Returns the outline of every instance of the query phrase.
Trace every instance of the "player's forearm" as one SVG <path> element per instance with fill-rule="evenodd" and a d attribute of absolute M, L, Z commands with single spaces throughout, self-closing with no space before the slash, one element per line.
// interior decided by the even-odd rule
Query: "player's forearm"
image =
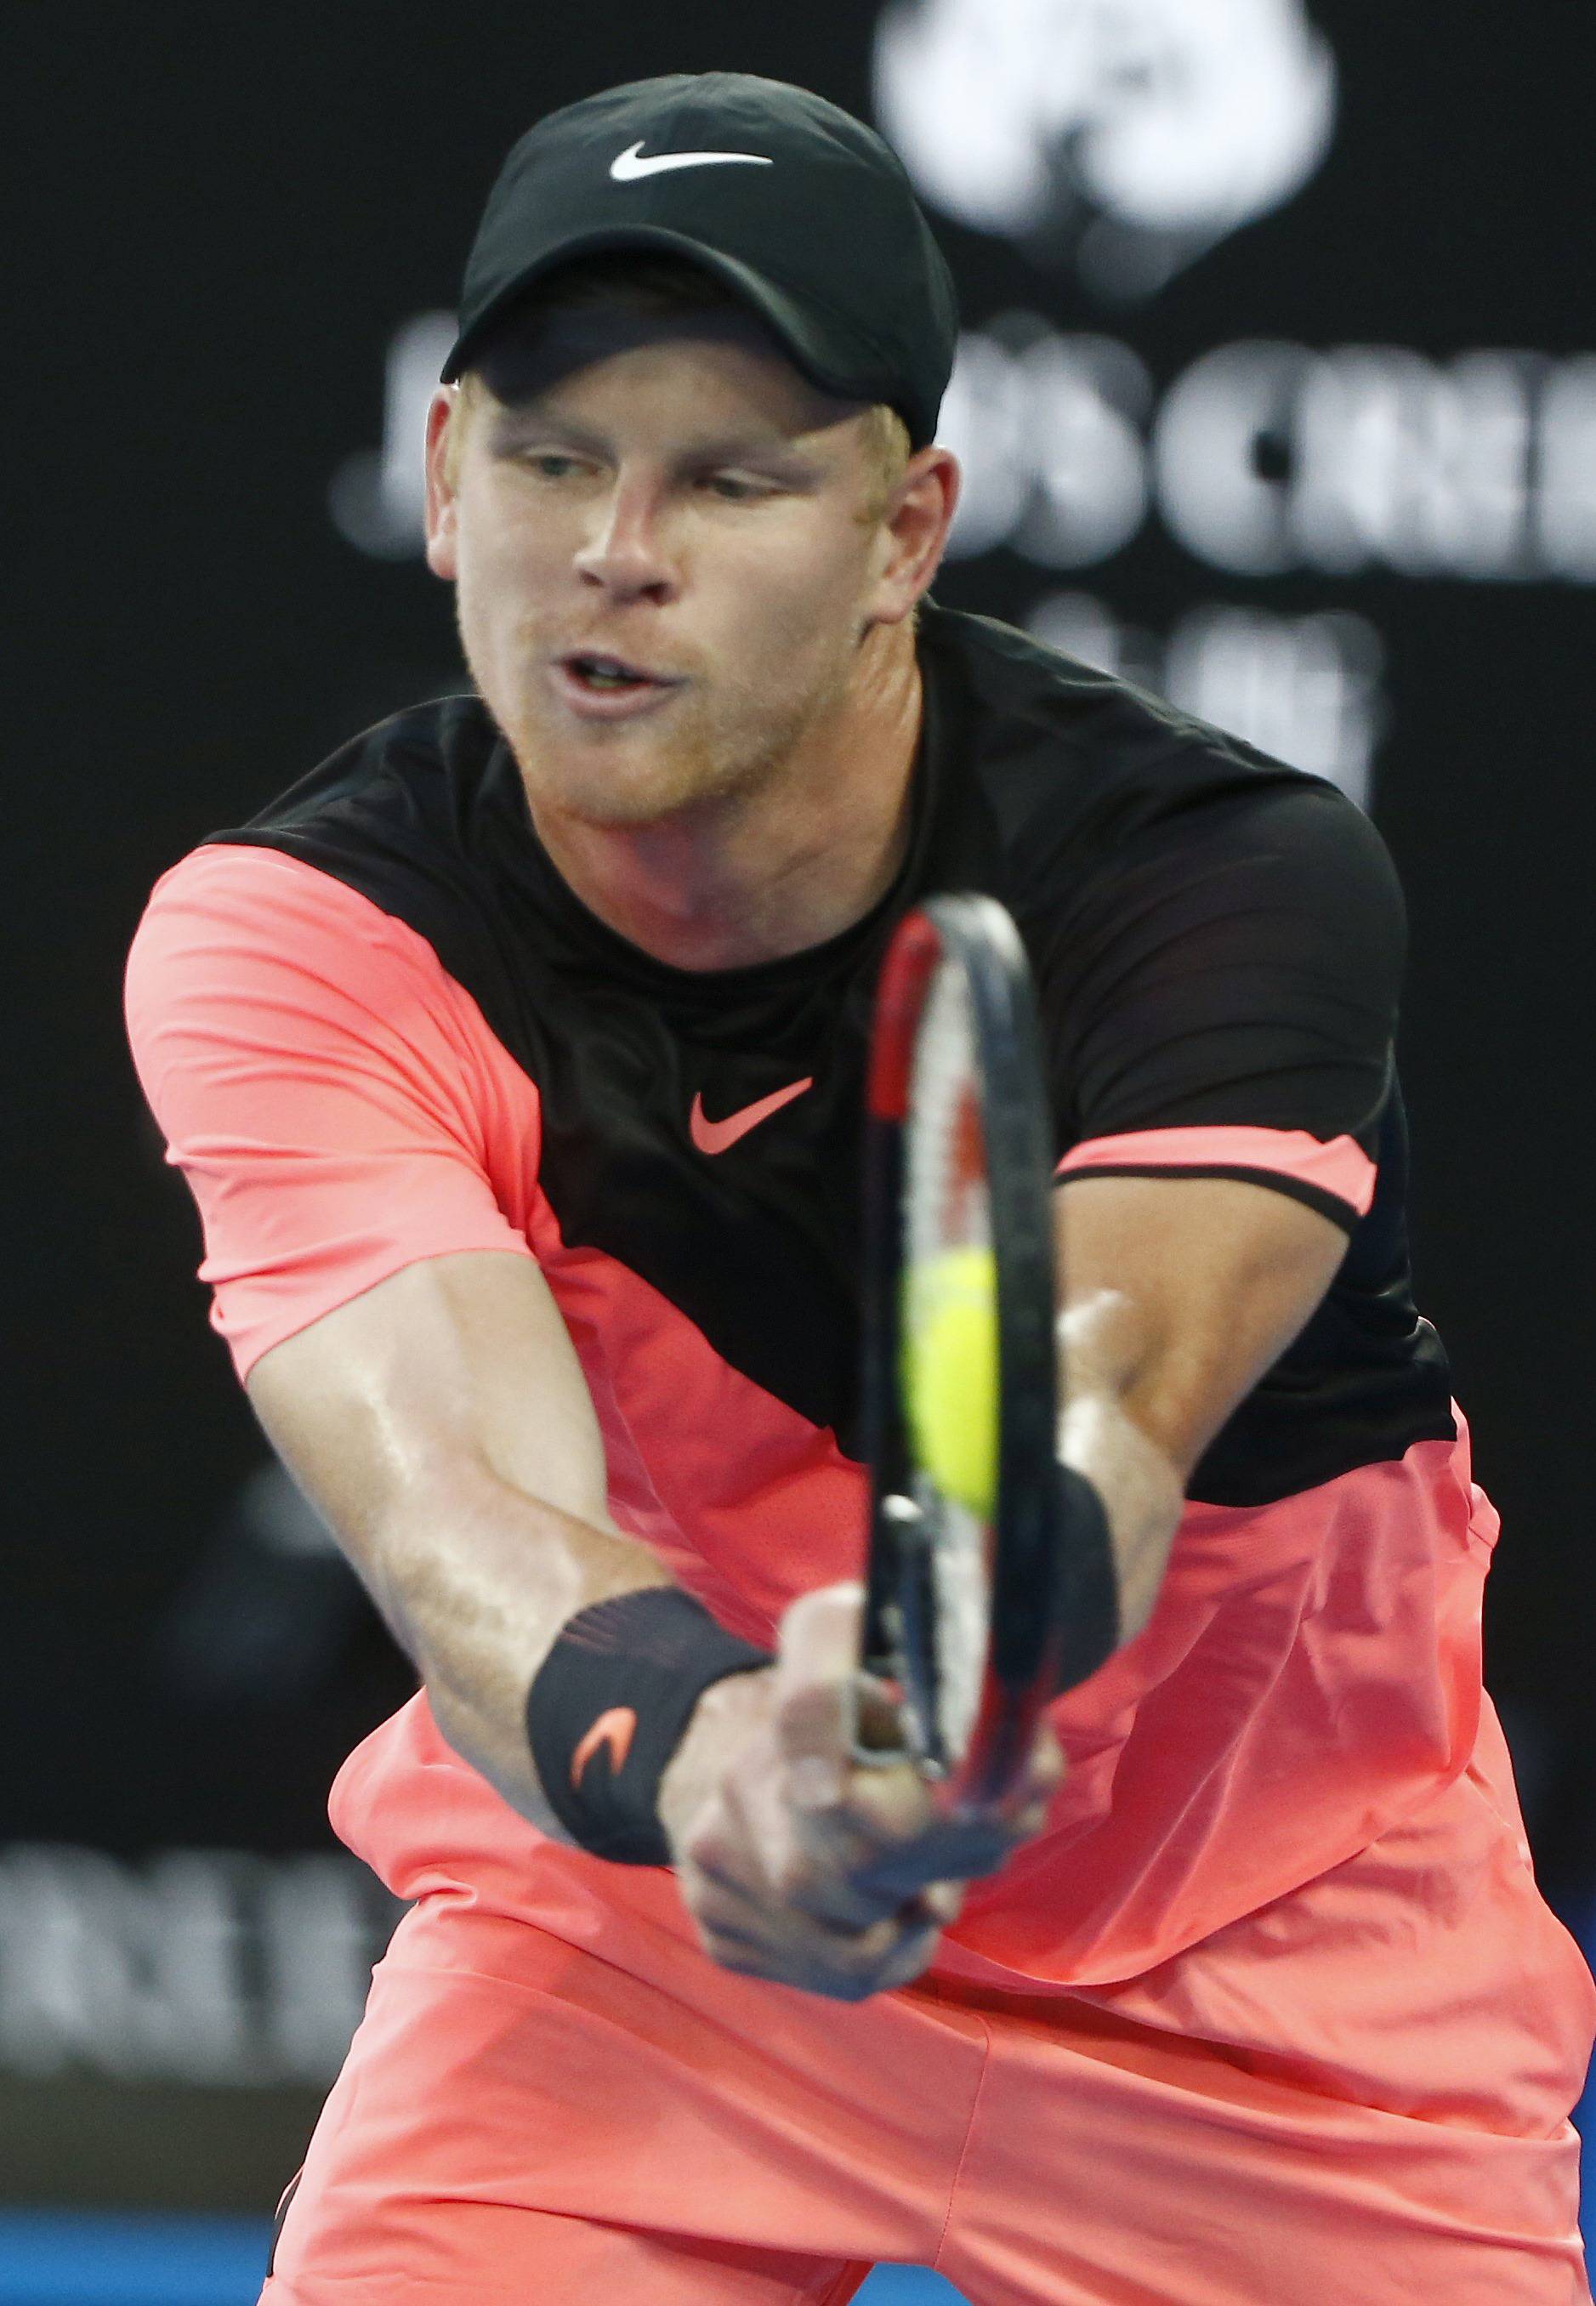
<path fill-rule="evenodd" d="M 431 1488 L 416 1490 L 389 1513 L 363 1565 L 387 1621 L 418 1668 L 444 1738 L 519 1812 L 556 1839 L 568 1840 L 540 1785 L 527 1738 L 526 1707 L 529 1687 L 562 1627 L 578 1611 L 614 1595 L 671 1583 L 645 1546 L 531 1498 L 481 1465 L 454 1466 Z"/>
<path fill-rule="evenodd" d="M 1158 1421 L 1147 1413 L 1157 1386 L 1157 1370 L 1123 1302 L 1103 1293 L 1082 1306 L 1072 1308 L 1059 1323 L 1065 1406 L 1060 1425 L 1059 1456 L 1089 1480 L 1102 1500 L 1111 1535 L 1119 1593 L 1121 1644 L 1133 1640 L 1151 1618 L 1183 1506 L 1182 1471 L 1158 1436 Z"/>

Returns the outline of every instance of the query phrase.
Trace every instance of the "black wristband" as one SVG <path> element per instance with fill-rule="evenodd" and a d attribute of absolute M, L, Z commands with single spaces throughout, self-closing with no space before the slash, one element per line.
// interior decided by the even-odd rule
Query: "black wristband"
<path fill-rule="evenodd" d="M 727 1633 L 704 1606 L 679 1587 L 654 1585 L 590 1605 L 565 1624 L 533 1682 L 526 1705 L 527 1731 L 533 1761 L 546 1798 L 563 1826 L 580 1847 L 613 1862 L 668 1866 L 672 1856 L 657 1813 L 660 1783 L 703 1691 L 723 1677 L 772 1663 L 772 1655 Z"/>
<path fill-rule="evenodd" d="M 1095 1673 L 1119 1645 L 1122 1636 L 1118 1576 L 1108 1520 L 1101 1497 L 1090 1480 L 1073 1467 L 1061 1463 L 1056 1465 L 1060 1531 L 1058 1611 L 1062 1644 L 1054 1695 L 1063 1694 Z"/>

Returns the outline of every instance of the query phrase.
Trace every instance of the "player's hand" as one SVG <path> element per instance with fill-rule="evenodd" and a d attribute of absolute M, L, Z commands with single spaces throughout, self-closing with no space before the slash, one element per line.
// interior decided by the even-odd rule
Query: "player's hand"
<path fill-rule="evenodd" d="M 777 1665 L 721 1681 L 705 1692 L 663 1780 L 661 1807 L 683 1896 L 706 1952 L 724 1968 L 848 2002 L 909 1983 L 930 1964 L 942 1929 L 958 1915 L 966 1883 L 997 1871 L 1015 1847 L 1039 1831 L 1063 1775 L 1063 1755 L 1049 1728 L 1038 1730 L 1026 1781 L 1006 1819 L 950 1820 L 940 1817 L 918 1773 L 908 1761 L 861 1765 L 851 1758 L 856 1700 L 865 1743 L 897 1746 L 896 1712 L 881 1687 L 857 1676 L 863 1588 L 847 1584 L 803 1595 L 783 1617 Z"/>

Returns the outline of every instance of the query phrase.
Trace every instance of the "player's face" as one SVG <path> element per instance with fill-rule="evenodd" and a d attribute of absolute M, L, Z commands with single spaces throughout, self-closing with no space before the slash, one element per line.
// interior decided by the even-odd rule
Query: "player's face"
<path fill-rule="evenodd" d="M 859 405 L 826 398 L 781 358 L 754 320 L 737 314 L 670 324 L 605 311 L 547 323 L 532 344 L 502 351 L 484 375 L 493 395 L 473 409 L 451 492 L 444 479 L 440 410 L 433 411 L 429 559 L 437 573 L 456 578 L 458 624 L 469 668 L 525 774 L 532 803 L 597 825 L 643 825 L 757 784 L 842 708 L 860 671 L 860 636 L 883 604 L 879 577 L 891 547 L 881 526 L 860 522 L 876 485 Z M 605 656 L 653 678 L 643 686 L 617 684 L 585 660 Z"/>

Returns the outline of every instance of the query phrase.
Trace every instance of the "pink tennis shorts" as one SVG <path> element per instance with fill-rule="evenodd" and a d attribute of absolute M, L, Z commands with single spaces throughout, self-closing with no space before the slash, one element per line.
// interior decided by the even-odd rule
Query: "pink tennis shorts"
<path fill-rule="evenodd" d="M 454 1899 L 427 1897 L 401 1923 L 280 2224 L 264 2306 L 841 2306 L 877 2259 L 933 2264 L 979 2306 L 1576 2306 L 1591 2299 L 1576 2229 L 1577 2141 L 1568 2122 L 1596 2026 L 1596 1989 L 1575 1948 L 1538 1895 L 1513 1801 L 1478 1763 L 1426 1808 L 1331 1872 L 1131 1982 L 1065 1993 L 1002 1994 L 937 1979 L 852 2007 L 724 1973 L 677 1934 L 639 1927 L 625 1963 Z"/>

